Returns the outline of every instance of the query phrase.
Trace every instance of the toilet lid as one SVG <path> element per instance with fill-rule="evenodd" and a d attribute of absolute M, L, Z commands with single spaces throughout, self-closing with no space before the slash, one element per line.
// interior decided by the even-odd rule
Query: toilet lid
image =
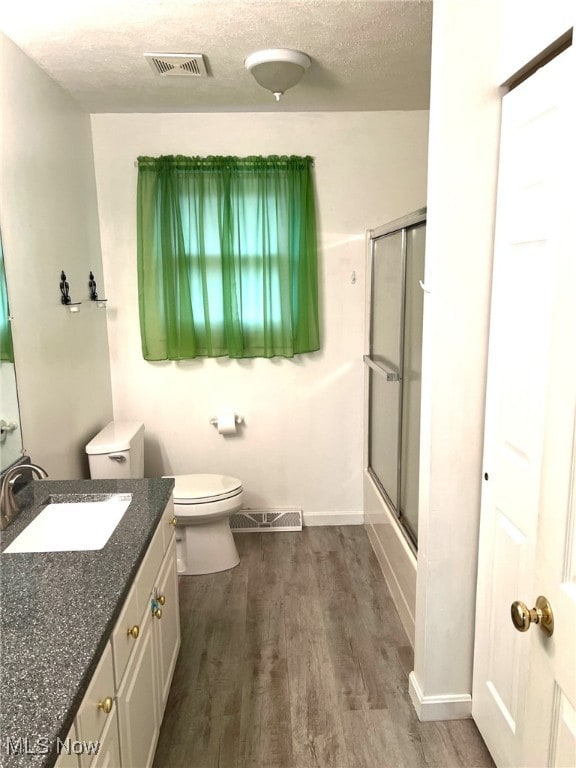
<path fill-rule="evenodd" d="M 189 474 L 175 476 L 174 501 L 181 504 L 204 503 L 226 499 L 239 494 L 242 490 L 242 484 L 240 480 L 231 476 L 212 474 Z"/>

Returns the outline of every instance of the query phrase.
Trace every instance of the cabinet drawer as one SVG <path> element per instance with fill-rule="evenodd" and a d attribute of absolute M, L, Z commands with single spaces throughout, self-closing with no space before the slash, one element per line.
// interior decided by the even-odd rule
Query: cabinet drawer
<path fill-rule="evenodd" d="M 114 674 L 117 688 L 119 687 L 127 664 L 131 654 L 137 645 L 143 613 L 138 604 L 138 595 L 135 583 L 133 585 L 112 634 L 112 642 L 114 665 Z"/>
<path fill-rule="evenodd" d="M 151 543 L 136 577 L 135 584 L 139 609 L 142 612 L 145 607 L 149 605 L 155 580 L 159 569 L 163 559 L 164 551 L 164 534 L 163 527 L 160 523 L 156 530 Z"/>
<path fill-rule="evenodd" d="M 99 741 L 108 718 L 116 718 L 116 704 L 111 645 L 108 643 L 81 704 L 76 718 L 77 738 L 83 742 L 92 741 Z M 108 698 L 112 699 L 112 711 L 107 714 L 99 705 Z"/>

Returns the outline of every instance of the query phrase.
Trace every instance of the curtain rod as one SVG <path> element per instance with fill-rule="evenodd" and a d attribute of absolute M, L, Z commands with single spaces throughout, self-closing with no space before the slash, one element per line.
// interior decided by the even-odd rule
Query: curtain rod
<path fill-rule="evenodd" d="M 134 167 L 137 168 L 138 168 L 138 160 L 135 160 L 134 163 Z M 312 160 L 312 166 L 316 165 L 315 164 L 315 162 L 313 158 Z"/>

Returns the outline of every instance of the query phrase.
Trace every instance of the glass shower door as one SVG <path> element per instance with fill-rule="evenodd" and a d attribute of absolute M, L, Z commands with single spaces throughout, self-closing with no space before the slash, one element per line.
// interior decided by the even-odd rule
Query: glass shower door
<path fill-rule="evenodd" d="M 371 318 L 370 390 L 370 404 L 371 422 L 374 426 L 370 431 L 369 457 L 371 467 L 394 509 L 398 508 L 399 480 L 399 462 L 401 395 L 400 377 L 401 371 L 401 341 L 402 335 L 404 264 L 403 253 L 403 232 L 397 232 L 374 240 L 373 249 L 373 294 Z M 383 429 L 378 425 L 387 425 Z"/>
<path fill-rule="evenodd" d="M 371 233 L 371 285 L 369 353 L 363 357 L 368 367 L 369 420 L 368 425 L 368 470 L 412 545 L 417 546 L 418 526 L 419 457 L 423 304 L 423 290 L 426 222 L 424 212 L 419 212 Z"/>
<path fill-rule="evenodd" d="M 424 266 L 426 225 L 424 223 L 406 230 L 406 273 L 405 288 L 402 381 L 401 446 L 401 481 L 399 512 L 400 518 L 413 540 L 417 542 L 418 520 L 420 421 L 422 357 L 423 301 L 423 290 L 420 284 L 424 279 Z"/>

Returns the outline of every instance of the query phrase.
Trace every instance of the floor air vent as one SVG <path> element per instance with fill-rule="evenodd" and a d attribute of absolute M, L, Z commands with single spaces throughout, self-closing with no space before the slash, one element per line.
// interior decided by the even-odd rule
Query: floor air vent
<path fill-rule="evenodd" d="M 231 516 L 230 521 L 230 526 L 233 532 L 252 532 L 275 531 L 298 531 L 302 530 L 302 510 L 295 508 L 284 508 L 286 509 L 269 510 L 265 511 L 248 509 L 239 511 Z"/>
<path fill-rule="evenodd" d="M 146 53 L 144 56 L 156 74 L 162 76 L 177 76 L 200 77 L 207 77 L 207 72 L 205 62 L 202 54 Z"/>

